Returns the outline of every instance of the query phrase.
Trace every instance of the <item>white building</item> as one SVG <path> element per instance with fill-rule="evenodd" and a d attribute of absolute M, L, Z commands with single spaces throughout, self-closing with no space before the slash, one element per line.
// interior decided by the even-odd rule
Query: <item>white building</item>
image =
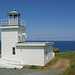
<path fill-rule="evenodd" d="M 24 65 L 29 65 L 42 66 L 46 65 L 54 56 L 53 49 L 53 43 L 51 42 L 25 42 L 26 32 L 25 34 L 26 27 L 24 25 L 24 21 L 21 21 L 20 18 L 20 14 L 14 10 L 8 13 L 8 18 L 6 22 L 4 19 L 1 21 L 1 27 L 0 25 L 1 31 L 1 55 L 0 64 L 5 65 L 2 67 L 8 67 L 12 68 L 20 66 L 22 67 Z"/>

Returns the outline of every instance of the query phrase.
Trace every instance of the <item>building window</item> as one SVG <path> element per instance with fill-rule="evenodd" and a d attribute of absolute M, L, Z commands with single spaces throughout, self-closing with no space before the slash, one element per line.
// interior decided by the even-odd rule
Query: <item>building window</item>
<path fill-rule="evenodd" d="M 12 47 L 12 52 L 14 56 L 15 54 L 15 47 Z"/>

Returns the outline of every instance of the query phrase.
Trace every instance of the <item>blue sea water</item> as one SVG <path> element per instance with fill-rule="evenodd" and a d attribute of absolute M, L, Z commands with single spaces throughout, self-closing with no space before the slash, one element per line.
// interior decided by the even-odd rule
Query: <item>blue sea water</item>
<path fill-rule="evenodd" d="M 54 42 L 53 48 L 54 47 L 55 47 L 59 48 L 59 52 L 60 52 L 73 51 L 75 51 L 75 41 L 48 41 L 50 42 Z M 48 42 L 46 41 L 26 41 L 29 42 Z M 1 40 L 0 42 L 0 49 L 1 47 Z"/>
<path fill-rule="evenodd" d="M 55 47 L 59 48 L 59 52 L 63 52 L 70 51 L 75 51 L 75 41 L 55 41 L 54 44 L 55 42 L 54 47 Z"/>
<path fill-rule="evenodd" d="M 55 47 L 59 48 L 59 52 L 60 52 L 73 51 L 75 51 L 75 41 L 47 41 L 50 42 L 54 42 L 53 48 L 54 47 Z M 46 41 L 26 41 L 29 42 L 48 42 Z"/>

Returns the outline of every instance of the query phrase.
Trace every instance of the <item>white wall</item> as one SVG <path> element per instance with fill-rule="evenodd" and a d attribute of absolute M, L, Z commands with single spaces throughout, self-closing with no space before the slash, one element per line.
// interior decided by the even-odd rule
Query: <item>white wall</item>
<path fill-rule="evenodd" d="M 22 61 L 21 62 L 21 64 L 28 65 L 33 65 L 40 66 L 44 66 L 44 47 L 16 47 L 16 55 L 14 56 L 17 56 L 18 60 Z"/>
<path fill-rule="evenodd" d="M 15 57 L 12 53 L 12 47 L 16 47 L 16 43 L 18 43 L 18 37 L 19 39 L 18 34 L 21 33 L 25 32 L 25 29 L 20 29 L 16 28 L 18 29 L 14 28 L 15 29 L 11 28 L 9 29 L 2 29 L 1 36 L 1 41 L 2 39 L 1 43 L 2 45 L 1 46 L 2 50 L 1 55 L 2 53 L 2 58 L 5 59 L 11 60 L 16 58 Z"/>
<path fill-rule="evenodd" d="M 1 40 L 2 38 L 2 46 L 1 44 L 2 48 L 2 58 L 5 59 L 11 59 L 9 58 L 13 57 L 12 52 L 12 47 L 16 47 L 15 46 L 18 40 L 18 34 L 17 29 L 2 29 L 1 35 L 2 33 L 1 37 L 2 36 Z"/>
<path fill-rule="evenodd" d="M 53 46 L 45 46 L 44 49 L 44 65 L 46 65 L 53 57 Z"/>

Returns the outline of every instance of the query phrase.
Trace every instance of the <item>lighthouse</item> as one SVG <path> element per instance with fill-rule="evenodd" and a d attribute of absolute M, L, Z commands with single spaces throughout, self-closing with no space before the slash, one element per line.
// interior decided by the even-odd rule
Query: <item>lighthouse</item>
<path fill-rule="evenodd" d="M 9 60 L 11 58 L 11 59 L 14 59 L 15 58 L 14 55 L 16 55 L 15 47 L 16 48 L 16 43 L 19 43 L 19 42 L 25 42 L 25 36 L 26 36 L 25 30 L 26 30 L 25 24 L 23 23 L 24 25 L 22 26 L 22 20 L 20 19 L 20 13 L 16 12 L 15 9 L 13 9 L 14 10 L 8 13 L 8 18 L 7 19 L 3 19 L 1 20 L 1 24 L 2 26 L 0 27 L 2 31 L 1 31 L 1 54 L 3 55 L 1 57 L 2 57 L 2 59 L 8 59 Z M 11 57 L 9 58 L 9 57 Z M 23 22 L 24 22 L 24 21 Z"/>
<path fill-rule="evenodd" d="M 20 13 L 16 12 L 14 8 L 13 11 L 9 12 L 8 14 L 8 18 L 6 19 L 2 19 L 1 22 L 1 27 L 0 25 L 1 33 L 1 57 L 0 62 L 1 62 L 5 65 L 9 65 L 10 68 L 15 67 L 21 66 L 22 68 L 24 65 L 28 65 L 32 66 L 30 65 L 40 66 L 44 66 L 54 57 L 53 46 L 54 43 L 52 42 L 25 42 L 25 40 L 27 36 L 26 32 L 25 32 L 27 28 L 26 29 L 26 25 L 25 21 L 21 20 L 20 17 Z M 7 67 L 9 66 L 5 66 L 3 67 Z"/>

